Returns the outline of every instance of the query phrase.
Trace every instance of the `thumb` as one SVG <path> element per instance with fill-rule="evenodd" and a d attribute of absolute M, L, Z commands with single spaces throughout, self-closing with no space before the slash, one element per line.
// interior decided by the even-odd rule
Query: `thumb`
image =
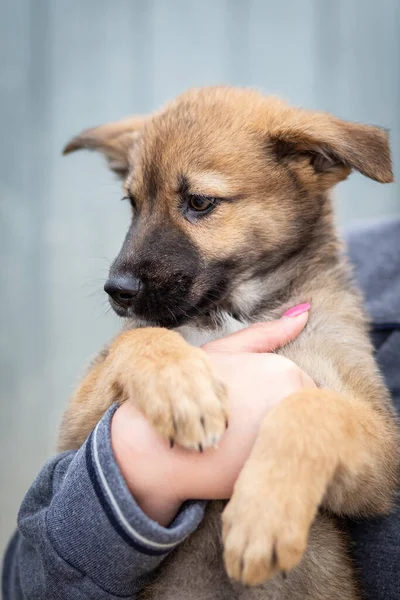
<path fill-rule="evenodd" d="M 213 352 L 227 352 L 231 353 L 240 352 L 265 353 L 271 352 L 278 348 L 287 344 L 298 336 L 307 323 L 309 306 L 300 313 L 295 316 L 289 316 L 275 321 L 253 324 L 247 328 L 206 344 L 202 346 L 202 349 Z"/>

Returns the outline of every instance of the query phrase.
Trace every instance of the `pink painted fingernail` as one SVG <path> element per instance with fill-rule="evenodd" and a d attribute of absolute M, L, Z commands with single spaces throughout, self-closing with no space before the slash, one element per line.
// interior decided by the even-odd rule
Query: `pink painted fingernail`
<path fill-rule="evenodd" d="M 309 311 L 311 307 L 310 303 L 302 303 L 291 308 L 284 313 L 282 317 L 283 318 L 295 317 L 305 312 Z"/>

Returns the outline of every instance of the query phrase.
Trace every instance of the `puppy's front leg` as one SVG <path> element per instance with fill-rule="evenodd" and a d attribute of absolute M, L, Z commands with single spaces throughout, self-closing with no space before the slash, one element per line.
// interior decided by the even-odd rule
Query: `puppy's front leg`
<path fill-rule="evenodd" d="M 299 563 L 305 551 L 310 527 L 321 504 L 341 514 L 367 514 L 385 512 L 390 508 L 396 486 L 397 464 L 397 431 L 394 423 L 384 411 L 379 412 L 365 402 L 320 389 L 308 389 L 289 397 L 266 416 L 251 455 L 236 483 L 233 496 L 223 514 L 223 529 L 225 561 L 229 576 L 246 584 L 255 585 L 261 583 L 280 571 L 285 573 Z"/>
<path fill-rule="evenodd" d="M 97 423 L 116 399 L 115 396 L 97 392 L 103 374 L 105 359 L 107 355 L 107 350 L 104 350 L 96 359 L 89 369 L 85 377 L 73 395 L 63 416 L 59 434 L 57 447 L 59 451 L 64 451 L 78 449 L 83 443 Z"/>
<path fill-rule="evenodd" d="M 79 439 L 83 441 L 97 421 L 113 402 L 132 401 L 149 420 L 159 434 L 186 447 L 198 450 L 216 444 L 226 428 L 228 416 L 226 387 L 216 376 L 205 352 L 188 344 L 178 333 L 160 328 L 141 328 L 127 331 L 119 335 L 110 346 L 103 360 L 90 371 L 74 398 L 64 418 L 61 436 L 61 447 L 65 448 L 79 429 Z"/>

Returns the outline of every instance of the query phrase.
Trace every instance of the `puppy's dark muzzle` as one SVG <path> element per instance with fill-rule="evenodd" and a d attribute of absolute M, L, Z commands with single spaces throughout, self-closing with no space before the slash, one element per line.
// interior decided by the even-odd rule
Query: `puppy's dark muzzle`
<path fill-rule="evenodd" d="M 124 309 L 130 308 L 133 304 L 143 285 L 142 281 L 139 279 L 130 275 L 123 275 L 125 276 L 112 277 L 107 281 L 104 287 L 105 292 L 111 297 L 114 302 Z"/>

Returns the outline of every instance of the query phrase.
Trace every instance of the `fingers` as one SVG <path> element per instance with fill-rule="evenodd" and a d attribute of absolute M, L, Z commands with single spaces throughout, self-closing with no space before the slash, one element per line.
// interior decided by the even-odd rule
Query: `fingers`
<path fill-rule="evenodd" d="M 290 316 L 274 321 L 254 324 L 247 328 L 217 340 L 208 343 L 203 346 L 203 350 L 215 352 L 230 352 L 228 353 L 243 352 L 264 353 L 271 352 L 280 347 L 285 345 L 297 337 L 306 325 L 308 318 L 308 310 L 294 316 Z"/>

